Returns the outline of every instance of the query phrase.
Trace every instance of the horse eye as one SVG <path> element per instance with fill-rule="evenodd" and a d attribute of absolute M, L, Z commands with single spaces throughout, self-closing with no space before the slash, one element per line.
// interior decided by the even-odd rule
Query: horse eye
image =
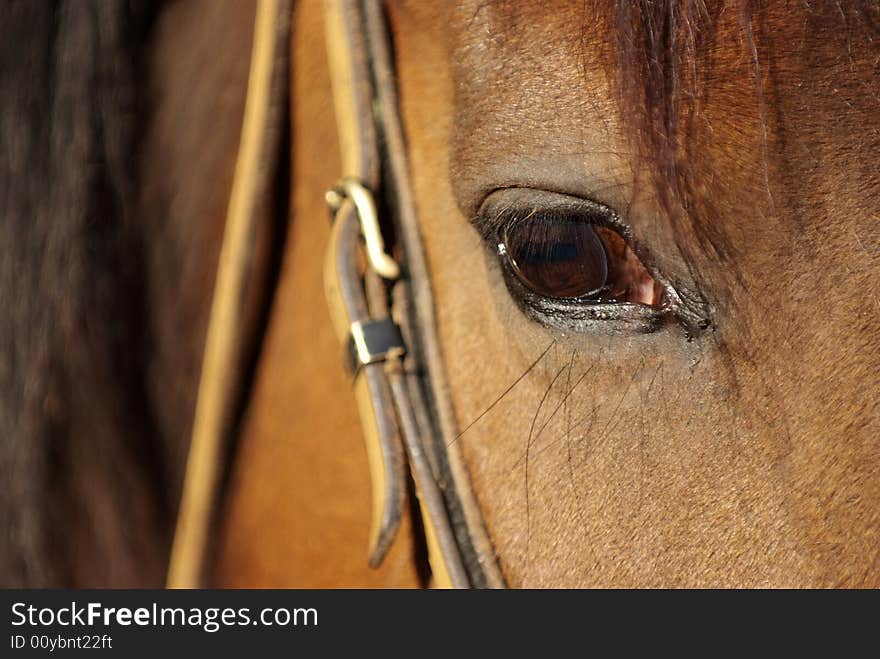
<path fill-rule="evenodd" d="M 664 292 L 662 286 L 654 280 L 623 237 L 611 228 L 594 224 L 577 215 L 552 213 L 515 221 L 502 229 L 498 249 L 502 259 L 506 260 L 509 273 L 530 291 L 544 298 L 597 303 L 633 303 L 658 307 Z"/>
<path fill-rule="evenodd" d="M 605 289 L 608 275 L 608 258 L 602 242 L 593 226 L 585 222 L 567 218 L 549 221 L 540 219 L 518 222 L 504 232 L 503 240 L 499 247 L 507 257 L 512 271 L 529 290 L 543 297 L 569 299 L 575 298 L 584 299 L 595 298 Z"/>

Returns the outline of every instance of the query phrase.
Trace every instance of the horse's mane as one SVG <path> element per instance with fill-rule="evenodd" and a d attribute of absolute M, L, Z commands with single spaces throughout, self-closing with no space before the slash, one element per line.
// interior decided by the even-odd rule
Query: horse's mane
<path fill-rule="evenodd" d="M 612 15 L 607 18 L 617 40 L 616 58 L 612 59 L 612 81 L 616 82 L 621 108 L 632 132 L 631 141 L 639 157 L 648 163 L 647 169 L 652 174 L 650 182 L 671 219 L 680 219 L 687 203 L 687 186 L 690 176 L 687 165 L 688 127 L 681 120 L 692 121 L 698 112 L 704 73 L 711 47 L 715 40 L 721 2 L 710 8 L 703 0 L 688 1 L 614 0 Z M 745 0 L 739 7 L 744 34 L 754 49 L 750 10 Z M 718 235 L 705 237 L 722 254 L 725 246 Z M 697 224 L 706 231 L 711 231 L 711 225 Z M 756 64 L 756 72 L 760 77 L 760 69 Z"/>
<path fill-rule="evenodd" d="M 680 236 L 691 234 L 702 247 L 724 261 L 730 257 L 731 245 L 721 226 L 711 221 L 712 209 L 700 206 L 711 201 L 698 194 L 700 168 L 694 155 L 705 146 L 692 137 L 707 91 L 707 84 L 720 57 L 728 56 L 744 60 L 751 73 L 754 121 L 764 161 L 765 193 L 773 205 L 768 171 L 768 132 L 772 130 L 777 99 L 773 98 L 776 49 L 782 48 L 805 48 L 804 56 L 825 51 L 831 61 L 846 53 L 851 65 L 857 45 L 870 45 L 875 56 L 880 40 L 880 2 L 799 3 L 790 7 L 777 7 L 759 0 L 710 3 L 705 0 L 614 0 L 599 11 L 616 46 L 609 62 L 611 80 L 616 84 L 621 111 L 631 133 L 631 142 L 650 175 L 649 183 Z M 739 52 L 726 52 L 718 45 L 719 27 L 723 14 L 736 17 L 739 33 L 732 38 L 739 42 Z M 773 43 L 773 35 L 788 23 L 793 23 L 800 32 L 801 45 Z M 691 257 L 685 240 L 680 244 L 685 258 Z"/>
<path fill-rule="evenodd" d="M 139 541 L 114 523 L 138 508 L 136 483 L 149 479 L 157 468 L 151 447 L 149 413 L 142 390 L 148 323 L 144 310 L 144 274 L 134 213 L 138 131 L 142 121 L 140 57 L 152 19 L 151 3 L 84 1 L 57 3 L 20 1 L 4 7 L 0 59 L 0 198 L 3 208 L 0 254 L 0 300 L 4 301 L 0 329 L 0 514 L 3 536 L 0 546 L 2 586 L 73 584 L 71 557 L 88 550 L 78 541 L 93 534 L 125 551 Z M 101 477 L 119 486 L 117 501 L 81 501 L 101 489 Z M 74 510 L 85 527 L 69 534 L 64 524 Z"/>

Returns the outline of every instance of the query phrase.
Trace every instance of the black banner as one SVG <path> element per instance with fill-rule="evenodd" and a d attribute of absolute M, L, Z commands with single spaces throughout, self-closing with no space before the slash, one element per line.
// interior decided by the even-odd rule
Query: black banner
<path fill-rule="evenodd" d="M 763 650 L 776 637 L 782 650 L 808 640 L 813 650 L 819 649 L 824 635 L 835 654 L 861 637 L 872 638 L 876 614 L 877 593 L 838 593 L 780 592 L 770 593 L 577 591 L 353 591 L 266 590 L 233 591 L 1 590 L 7 634 L 0 649 L 0 657 L 96 652 L 103 656 L 176 656 L 193 651 L 204 657 L 206 652 L 237 653 L 260 656 L 267 652 L 307 652 L 321 656 L 357 651 L 370 655 L 396 650 L 413 656 L 428 650 L 467 651 L 476 639 L 496 649 L 511 648 L 528 652 L 563 646 L 589 652 L 608 645 L 618 650 L 698 643 L 705 637 L 727 649 L 752 647 L 747 640 L 761 635 Z"/>

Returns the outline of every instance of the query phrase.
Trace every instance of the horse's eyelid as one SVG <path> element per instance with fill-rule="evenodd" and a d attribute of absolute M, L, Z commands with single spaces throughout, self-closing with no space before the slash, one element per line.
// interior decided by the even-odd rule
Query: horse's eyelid
<path fill-rule="evenodd" d="M 530 222 L 552 221 L 556 217 L 570 217 L 575 214 L 569 210 L 553 208 L 525 207 L 510 206 L 500 209 L 493 209 L 489 212 L 480 213 L 471 222 L 485 241 L 491 245 L 507 230 L 519 223 Z"/>
<path fill-rule="evenodd" d="M 624 240 L 628 240 L 631 233 L 613 210 L 598 204 L 584 200 L 582 206 L 574 204 L 539 206 L 525 206 L 511 205 L 500 208 L 490 206 L 482 208 L 470 222 L 490 248 L 496 247 L 505 231 L 517 223 L 529 221 L 553 221 L 553 219 L 569 219 L 573 217 L 582 217 L 584 221 L 599 226 L 605 226 L 620 234 Z"/>
<path fill-rule="evenodd" d="M 533 216 L 539 212 L 537 209 L 522 209 L 514 207 L 508 207 L 492 212 L 481 212 L 472 220 L 472 224 L 484 240 L 491 245 L 498 242 L 498 237 L 502 235 L 503 231 L 514 223 L 524 221 L 529 217 Z"/>

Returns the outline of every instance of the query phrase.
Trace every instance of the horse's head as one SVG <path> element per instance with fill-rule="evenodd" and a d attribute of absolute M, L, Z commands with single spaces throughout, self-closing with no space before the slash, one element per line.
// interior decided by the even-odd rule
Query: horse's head
<path fill-rule="evenodd" d="M 411 0 L 389 4 L 404 127 L 408 142 L 415 197 L 428 259 L 446 378 L 460 428 L 459 444 L 505 575 L 513 585 L 877 585 L 880 538 L 880 414 L 877 402 L 880 367 L 880 303 L 874 282 L 880 278 L 880 179 L 876 162 L 880 149 L 880 18 L 876 5 L 715 3 L 489 2 L 428 3 Z"/>
<path fill-rule="evenodd" d="M 529 586 L 880 585 L 880 174 L 880 3 L 871 2 L 679 2 L 672 0 L 365 0 L 205 2 L 138 9 L 117 3 L 71 3 L 65 12 L 29 2 L 9 13 L 9 101 L 4 107 L 6 237 L 0 258 L 0 299 L 11 301 L 0 329 L 0 478 L 7 486 L 1 499 L 0 580 L 19 585 L 143 585 L 160 583 L 171 536 L 176 493 L 183 484 L 170 570 L 170 585 L 424 586 L 426 552 L 438 584 Z M 368 572 L 362 546 L 368 541 L 381 568 Z M 339 367 L 339 337 L 349 350 L 349 374 Z M 358 231 L 372 238 L 362 260 Z M 335 307 L 327 316 L 322 277 Z"/>

